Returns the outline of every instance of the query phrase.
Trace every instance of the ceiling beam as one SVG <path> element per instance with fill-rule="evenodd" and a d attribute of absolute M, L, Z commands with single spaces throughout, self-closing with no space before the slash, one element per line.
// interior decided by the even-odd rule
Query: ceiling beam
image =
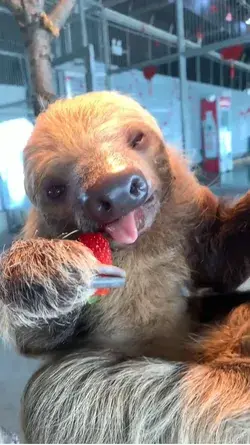
<path fill-rule="evenodd" d="M 144 14 L 150 12 L 154 13 L 156 11 L 162 9 L 167 6 L 169 5 L 168 0 L 157 0 L 159 1 L 152 2 L 144 7 L 138 8 L 133 10 L 133 8 L 131 9 L 131 13 L 133 16 L 134 17 L 139 17 Z"/>
<path fill-rule="evenodd" d="M 114 23 L 124 29 L 139 32 L 143 36 L 152 38 L 166 44 L 177 46 L 177 36 L 154 26 L 140 21 L 136 19 L 107 8 L 104 8 L 104 13 L 107 20 Z M 221 56 L 215 49 L 216 49 L 228 46 L 228 41 L 220 42 L 215 42 L 212 47 L 210 45 L 207 52 L 206 47 L 202 47 L 198 44 L 189 40 L 185 40 L 186 51 L 187 57 L 194 57 L 202 54 L 207 57 L 214 60 L 220 61 L 226 64 L 231 64 L 231 62 L 223 60 Z M 163 57 L 157 60 L 158 65 L 168 62 L 169 60 L 178 58 L 177 53 L 172 55 Z M 234 63 L 236 67 L 249 71 L 250 71 L 250 65 L 236 61 Z M 250 35 L 242 36 L 250 41 Z M 156 59 L 146 63 L 155 64 Z M 234 43 L 239 42 L 239 38 L 237 38 Z M 190 50 L 189 56 L 188 54 L 188 50 Z M 159 60 L 163 61 L 159 64 Z M 127 68 L 131 70 L 131 67 Z"/>
<path fill-rule="evenodd" d="M 189 49 L 186 52 L 186 57 L 205 56 L 211 52 L 217 51 L 215 52 L 217 52 L 222 49 L 234 46 L 247 44 L 250 43 L 250 33 L 247 33 L 247 34 L 233 38 L 222 40 L 224 41 L 218 41 L 208 45 L 200 46 L 199 48 Z"/>
<path fill-rule="evenodd" d="M 104 7 L 104 12 L 105 16 L 108 21 L 120 26 L 126 31 L 131 30 L 131 31 L 140 32 L 141 36 L 150 37 L 156 40 L 158 40 L 164 43 L 171 43 L 175 45 L 177 44 L 177 36 L 170 33 L 154 26 L 138 20 L 132 17 L 110 9 Z"/>
<path fill-rule="evenodd" d="M 124 3 L 128 1 L 126 0 L 104 0 L 103 2 L 103 6 L 108 8 L 112 8 L 119 5 Z"/>

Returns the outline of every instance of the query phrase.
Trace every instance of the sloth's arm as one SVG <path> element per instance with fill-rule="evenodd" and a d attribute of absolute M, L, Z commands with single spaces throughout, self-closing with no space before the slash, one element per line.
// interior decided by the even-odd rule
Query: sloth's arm
<path fill-rule="evenodd" d="M 124 283 L 123 271 L 113 266 L 102 265 L 92 256 L 91 251 L 76 241 L 35 239 L 24 241 L 19 241 L 13 244 L 9 251 L 5 252 L 0 259 L 0 328 L 2 336 L 13 341 L 22 352 L 33 354 L 50 351 L 60 347 L 66 347 L 79 324 L 79 319 L 84 318 L 84 311 L 90 310 L 86 300 L 100 287 L 118 287 Z"/>
<path fill-rule="evenodd" d="M 123 361 L 110 353 L 100 352 L 79 351 L 68 355 L 41 368 L 31 379 L 26 389 L 22 403 L 24 436 L 27 443 L 228 443 L 250 443 L 250 403 L 249 390 L 250 386 L 249 331 L 250 309 L 246 306 L 240 306 L 228 319 L 225 324 L 215 328 L 205 338 L 203 342 L 197 343 L 199 364 L 175 364 L 153 359 L 142 359 Z"/>
<path fill-rule="evenodd" d="M 224 293 L 214 293 L 209 291 L 201 295 L 197 295 L 193 294 L 188 300 L 188 305 L 189 309 L 193 315 L 194 319 L 199 321 L 198 328 L 200 331 L 200 324 L 207 324 L 221 321 L 235 308 L 243 304 L 250 303 L 250 291 L 236 291 Z"/>
<path fill-rule="evenodd" d="M 250 191 L 237 202 L 233 205 L 219 200 L 207 189 L 203 188 L 205 197 L 202 203 L 201 210 L 201 216 L 196 228 L 191 244 L 190 255 L 190 263 L 193 274 L 194 283 L 198 287 L 209 287 L 219 292 L 231 291 L 235 289 L 247 279 L 250 275 Z"/>

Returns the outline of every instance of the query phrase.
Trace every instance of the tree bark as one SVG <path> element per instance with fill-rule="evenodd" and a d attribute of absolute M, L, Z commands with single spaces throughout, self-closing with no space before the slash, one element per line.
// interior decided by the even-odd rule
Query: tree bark
<path fill-rule="evenodd" d="M 60 29 L 64 26 L 76 3 L 76 0 L 62 0 L 58 1 L 54 8 L 50 13 L 49 16 L 52 21 L 56 27 L 57 26 Z"/>
<path fill-rule="evenodd" d="M 54 102 L 56 98 L 56 93 L 53 74 L 51 48 L 51 43 L 52 39 L 50 33 L 44 29 L 38 26 L 39 27 L 33 27 L 29 30 L 26 42 L 26 46 L 28 54 L 30 69 L 30 73 L 32 93 L 32 102 L 35 115 L 36 116 L 47 108 L 49 104 Z"/>
<path fill-rule="evenodd" d="M 32 93 L 32 103 L 35 115 L 36 116 L 42 111 L 46 109 L 48 105 L 56 99 L 56 93 L 53 74 L 51 44 L 53 39 L 59 35 L 60 30 L 64 25 L 70 15 L 77 0 L 59 0 L 49 14 L 45 14 L 44 9 L 44 0 L 6 0 L 6 5 L 11 7 L 22 32 L 27 50 L 30 67 L 30 73 Z"/>

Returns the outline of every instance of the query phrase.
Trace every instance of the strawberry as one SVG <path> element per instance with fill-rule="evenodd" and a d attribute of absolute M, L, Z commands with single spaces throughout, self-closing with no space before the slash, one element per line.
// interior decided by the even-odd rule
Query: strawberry
<path fill-rule="evenodd" d="M 112 265 L 112 255 L 109 243 L 107 239 L 100 233 L 86 233 L 88 234 L 83 234 L 77 239 L 92 251 L 97 260 L 103 264 Z M 109 293 L 109 289 L 98 289 L 95 294 L 99 296 L 104 296 Z M 92 300 L 95 301 L 97 300 Z"/>

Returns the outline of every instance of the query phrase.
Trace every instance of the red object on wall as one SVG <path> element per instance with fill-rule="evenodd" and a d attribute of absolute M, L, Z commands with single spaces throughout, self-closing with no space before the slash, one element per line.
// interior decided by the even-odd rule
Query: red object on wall
<path fill-rule="evenodd" d="M 236 45 L 238 46 L 234 46 L 222 49 L 221 52 L 223 59 L 228 60 L 239 60 L 241 57 L 243 53 L 244 49 L 242 45 Z"/>
<path fill-rule="evenodd" d="M 230 23 L 231 21 L 232 23 L 233 17 L 231 12 L 230 12 L 228 12 L 225 18 L 226 21 Z"/>
<path fill-rule="evenodd" d="M 153 78 L 157 71 L 155 66 L 148 66 L 143 69 L 143 73 L 145 78 L 150 81 Z"/>
<path fill-rule="evenodd" d="M 221 109 L 230 109 L 231 105 L 231 98 L 226 96 L 221 96 L 219 99 L 219 105 Z"/>
<path fill-rule="evenodd" d="M 231 64 L 230 69 L 230 79 L 234 79 L 235 77 L 235 68 L 234 64 Z"/>
<path fill-rule="evenodd" d="M 198 31 L 196 33 L 196 38 L 198 43 L 201 44 L 204 36 L 202 32 Z"/>
<path fill-rule="evenodd" d="M 210 6 L 210 10 L 213 14 L 214 13 L 218 12 L 218 10 L 217 6 L 213 4 L 213 5 Z"/>
<path fill-rule="evenodd" d="M 153 66 L 148 66 L 143 69 L 143 74 L 145 78 L 146 79 L 147 79 L 150 83 L 157 71 L 157 69 L 156 67 L 152 65 Z M 149 93 L 151 96 L 152 92 L 152 88 L 150 84 L 149 86 Z"/>
<path fill-rule="evenodd" d="M 215 151 L 214 155 L 210 156 L 210 146 L 206 146 L 206 139 L 205 135 L 204 126 L 206 119 L 207 113 L 210 113 L 213 117 L 216 126 L 217 140 L 218 143 L 218 129 L 217 110 L 216 101 L 209 101 L 204 98 L 201 102 L 201 112 L 202 134 L 202 147 L 203 163 L 203 167 L 206 172 L 215 173 L 219 173 L 219 161 L 218 150 L 218 146 L 216 143 L 216 147 L 212 147 Z"/>

